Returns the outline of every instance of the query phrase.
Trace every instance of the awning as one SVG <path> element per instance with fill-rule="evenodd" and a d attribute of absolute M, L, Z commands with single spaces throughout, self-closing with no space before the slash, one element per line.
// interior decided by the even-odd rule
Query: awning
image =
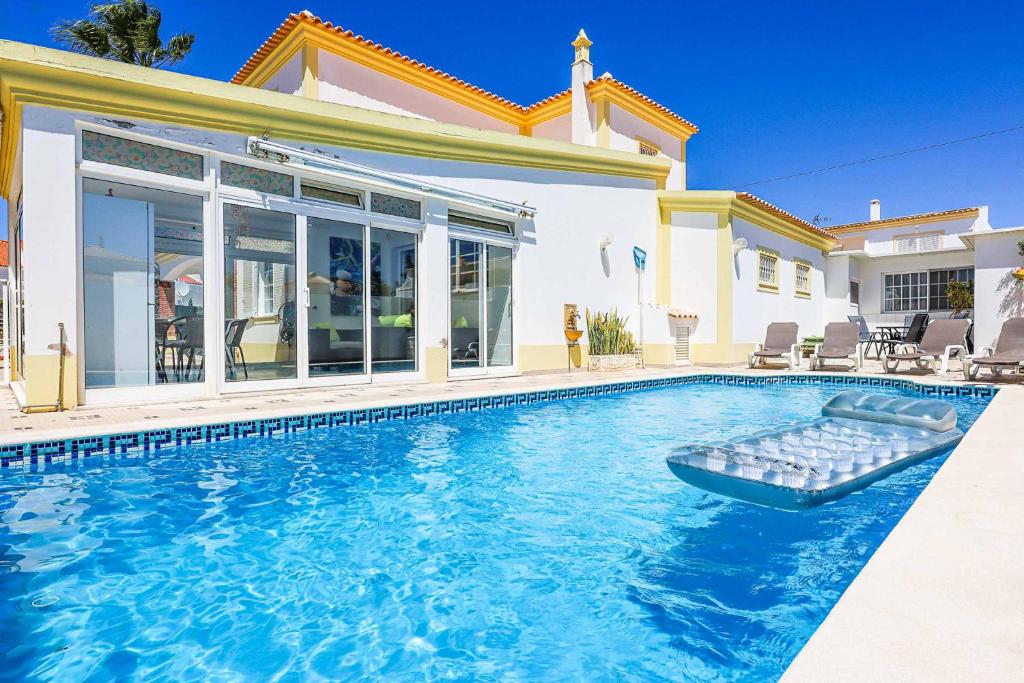
<path fill-rule="evenodd" d="M 437 185 L 406 176 L 361 165 L 321 153 L 311 152 L 252 136 L 248 140 L 248 151 L 251 156 L 275 160 L 287 166 L 310 168 L 343 181 L 357 183 L 385 189 L 392 189 L 425 197 L 436 197 L 464 207 L 509 215 L 513 218 L 532 218 L 538 211 L 524 202 L 520 204 Z"/>

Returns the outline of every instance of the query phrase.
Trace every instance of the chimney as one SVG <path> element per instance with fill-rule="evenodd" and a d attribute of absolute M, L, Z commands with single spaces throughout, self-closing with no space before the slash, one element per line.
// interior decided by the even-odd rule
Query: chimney
<path fill-rule="evenodd" d="M 881 218 L 881 207 L 879 199 L 872 199 L 870 203 L 870 222 L 879 221 Z"/>
<path fill-rule="evenodd" d="M 575 40 L 571 43 L 575 51 L 575 57 L 572 66 L 571 95 L 571 125 L 572 143 L 594 145 L 594 133 L 588 103 L 588 96 L 586 90 L 586 84 L 593 79 L 593 66 L 590 60 L 589 49 L 592 44 L 581 27 Z"/>

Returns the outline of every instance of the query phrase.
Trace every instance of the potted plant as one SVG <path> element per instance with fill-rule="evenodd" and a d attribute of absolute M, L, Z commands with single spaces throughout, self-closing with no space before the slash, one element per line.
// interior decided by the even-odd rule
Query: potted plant
<path fill-rule="evenodd" d="M 632 368 L 637 366 L 636 345 L 632 333 L 626 330 L 627 318 L 619 318 L 616 308 L 607 313 L 598 312 L 592 315 L 587 308 L 586 315 L 589 349 L 589 369 L 601 371 Z"/>
<path fill-rule="evenodd" d="M 1020 267 L 1011 272 L 1016 279 L 1024 281 L 1024 267 Z M 1020 256 L 1024 257 L 1024 240 L 1018 241 L 1018 251 Z"/>
<path fill-rule="evenodd" d="M 946 293 L 953 317 L 957 317 L 961 312 L 972 310 L 974 306 L 974 298 L 973 289 L 968 283 L 954 280 L 948 283 Z"/>

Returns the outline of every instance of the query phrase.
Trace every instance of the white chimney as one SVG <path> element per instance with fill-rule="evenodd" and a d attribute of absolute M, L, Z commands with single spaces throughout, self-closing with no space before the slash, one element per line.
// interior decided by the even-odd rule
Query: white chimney
<path fill-rule="evenodd" d="M 880 200 L 876 199 L 872 199 L 870 203 L 870 222 L 879 221 L 881 218 L 881 207 Z"/>
<path fill-rule="evenodd" d="M 590 60 L 589 49 L 592 44 L 581 27 L 575 40 L 571 43 L 575 51 L 575 57 L 572 66 L 571 95 L 571 117 L 572 143 L 593 145 L 595 140 L 588 103 L 588 96 L 586 90 L 586 84 L 593 79 L 593 66 Z"/>

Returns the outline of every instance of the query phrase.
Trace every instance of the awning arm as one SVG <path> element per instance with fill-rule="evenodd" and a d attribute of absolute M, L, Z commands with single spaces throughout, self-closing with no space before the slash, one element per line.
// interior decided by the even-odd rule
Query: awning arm
<path fill-rule="evenodd" d="M 337 176 L 349 182 L 365 183 L 398 190 L 427 197 L 437 197 L 462 206 L 507 214 L 515 218 L 529 218 L 534 216 L 538 210 L 525 204 L 520 204 L 450 188 L 354 163 L 320 153 L 307 151 L 250 135 L 247 146 L 249 154 L 256 157 L 274 159 L 286 165 L 299 165 L 307 167 L 315 167 L 321 172 L 326 169 L 327 174 Z"/>

